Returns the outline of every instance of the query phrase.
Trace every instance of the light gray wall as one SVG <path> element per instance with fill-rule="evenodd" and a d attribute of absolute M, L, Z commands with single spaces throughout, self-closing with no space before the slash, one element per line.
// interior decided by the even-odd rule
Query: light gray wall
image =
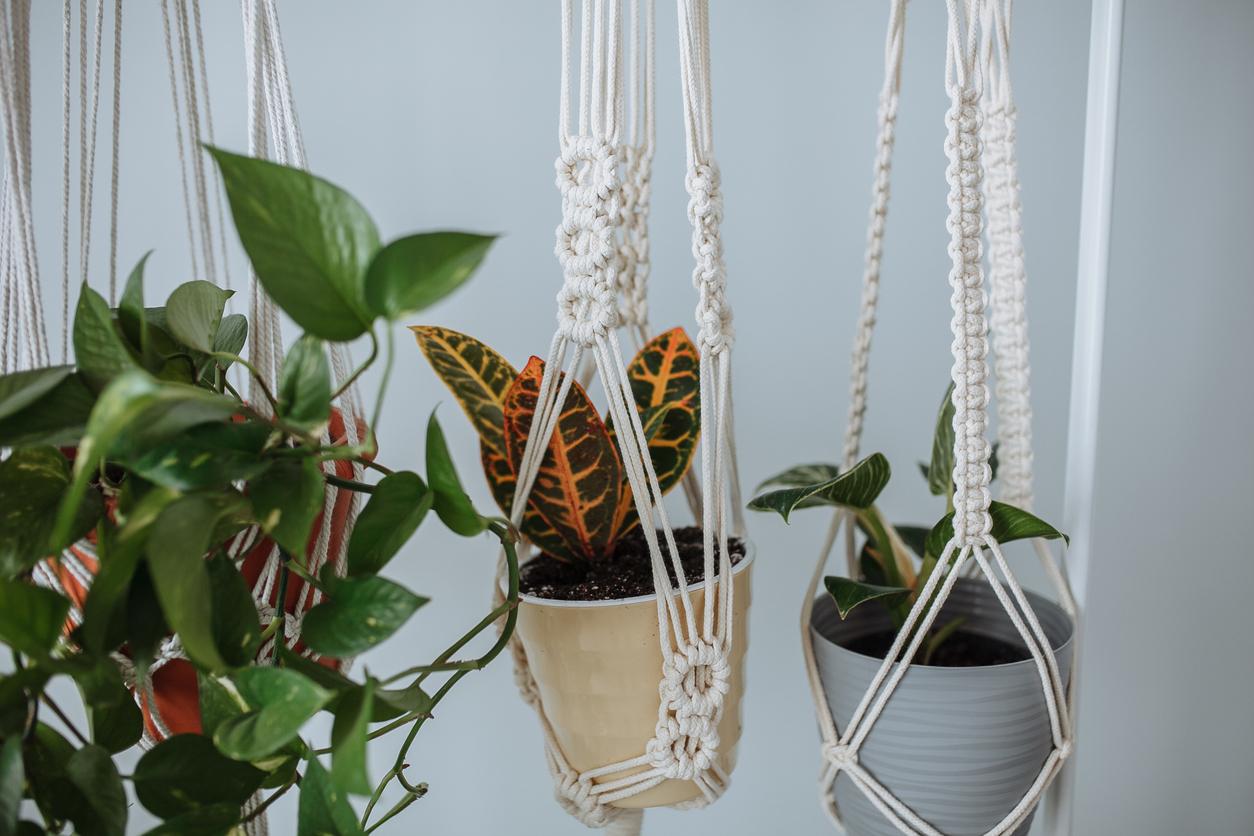
<path fill-rule="evenodd" d="M 1233 334 L 1250 308 L 1250 163 L 1229 170 L 1249 141 L 1250 13 L 1197 15 L 1158 1 L 1130 9 L 1102 451 L 1094 614 L 1086 660 L 1078 834 L 1240 833 L 1250 831 L 1251 729 L 1233 696 L 1203 695 L 1226 653 L 1248 667 L 1248 644 L 1220 632 L 1239 626 L 1237 599 L 1254 578 L 1228 522 L 1252 499 L 1250 443 L 1219 455 L 1215 442 L 1238 438 L 1250 401 L 1233 399 L 1232 380 L 1248 381 L 1249 334 Z M 284 3 L 284 32 L 311 166 L 361 197 L 387 236 L 424 228 L 455 227 L 506 232 L 474 283 L 426 318 L 482 336 L 518 363 L 548 345 L 559 274 L 551 249 L 559 205 L 552 180 L 557 96 L 557 3 L 326 2 Z M 837 457 L 847 401 L 845 378 L 860 277 L 885 11 L 880 3 L 718 3 L 712 18 L 717 143 L 726 195 L 725 237 L 737 331 L 737 385 L 743 474 L 749 485 L 788 463 Z M 900 474 L 886 496 L 889 512 L 927 522 L 938 513 L 915 473 L 950 366 L 943 139 L 943 6 L 938 3 L 911 3 L 897 159 L 865 447 L 886 452 Z M 1039 512 L 1060 519 L 1070 362 L 1089 4 L 1069 1 L 1019 5 L 1015 50 L 1021 164 L 1031 291 Z M 729 795 L 708 812 L 648 814 L 649 833 L 826 833 L 813 791 L 819 756 L 797 639 L 796 608 L 825 520 L 801 514 L 790 528 L 765 517 L 750 520 L 759 547 L 742 758 Z M 583 831 L 553 804 L 534 719 L 517 699 L 505 661 L 466 679 L 420 736 L 410 773 L 432 791 L 387 832 L 573 834 Z M 189 277 L 158 4 L 127 3 L 120 248 L 124 266 L 156 246 L 148 271 L 154 297 Z M 425 661 L 485 611 L 494 555 L 488 540 L 458 540 L 431 523 L 392 566 L 396 578 L 433 599 L 400 636 L 359 662 L 380 674 Z M 659 3 L 659 149 L 655 177 L 652 309 L 656 325 L 691 324 L 692 310 L 673 8 Z M 36 220 L 51 309 L 59 311 L 59 12 L 54 3 L 36 3 Z M 381 433 L 384 457 L 398 466 L 421 467 L 421 429 L 437 402 L 473 496 L 488 508 L 471 433 L 413 346 L 404 339 Z M 244 81 L 239 14 L 232 2 L 204 3 L 218 143 L 244 147 Z M 1227 127 L 1222 101 L 1201 73 L 1223 66 L 1229 94 L 1245 101 L 1240 131 Z M 1166 389 L 1167 373 L 1192 372 L 1196 407 L 1175 403 Z M 1166 712 L 1194 707 L 1204 729 L 1190 744 Z M 1172 597 L 1174 559 L 1183 553 L 1202 571 Z M 97 226 L 92 283 L 103 288 L 105 226 Z M 274 807 L 273 832 L 293 831 L 294 801 Z M 383 745 L 372 762 L 376 775 L 387 768 L 391 746 Z M 1036 579 L 1029 554 L 1014 552 L 1026 578 Z M 1152 759 L 1175 752 L 1192 773 Z"/>
<path fill-rule="evenodd" d="M 1236 0 L 1185 5 L 1157 0 L 1127 3 L 1099 440 L 1090 607 L 1081 683 L 1078 833 L 1254 833 L 1254 726 L 1248 714 L 1252 675 L 1247 593 L 1254 583 L 1245 530 L 1254 496 L 1254 443 L 1250 439 L 1251 381 L 1254 239 L 1254 105 L 1247 84 L 1254 75 L 1254 5 Z"/>

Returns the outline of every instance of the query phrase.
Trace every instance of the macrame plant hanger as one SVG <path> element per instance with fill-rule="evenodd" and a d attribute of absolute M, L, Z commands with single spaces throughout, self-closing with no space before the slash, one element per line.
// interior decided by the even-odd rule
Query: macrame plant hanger
<path fill-rule="evenodd" d="M 731 311 L 725 300 L 725 274 L 719 230 L 721 210 L 718 171 L 713 157 L 707 1 L 678 0 L 680 49 L 687 147 L 687 176 L 698 304 L 700 364 L 702 522 L 704 530 L 704 579 L 708 590 L 715 577 L 715 543 L 719 548 L 718 593 L 705 596 L 702 608 L 694 607 L 626 372 L 617 332 L 619 324 L 631 324 L 642 342 L 646 333 L 644 286 L 647 268 L 648 165 L 652 155 L 652 4 L 646 0 L 644 47 L 633 33 L 638 75 L 645 91 L 638 123 L 645 128 L 626 149 L 622 141 L 621 0 L 586 0 L 582 2 L 577 121 L 572 122 L 572 49 L 574 17 L 571 0 L 562 0 L 562 59 L 557 184 L 563 200 L 556 250 L 565 277 L 558 298 L 558 326 L 549 351 L 532 424 L 521 459 L 511 519 L 519 525 L 549 441 L 583 358 L 590 355 L 606 393 L 617 439 L 652 564 L 662 664 L 657 729 L 639 756 L 576 773 L 559 747 L 518 639 L 512 642 L 520 691 L 539 716 L 558 799 L 569 813 L 590 827 L 612 826 L 621 833 L 639 832 L 640 813 L 609 806 L 670 779 L 692 780 L 703 792 L 691 806 L 701 806 L 720 797 L 729 778 L 718 762 L 718 726 L 729 674 L 733 604 L 728 537 L 744 532 L 736 486 L 730 414 Z M 669 581 L 659 530 L 679 583 Z M 633 32 L 638 29 L 639 5 L 632 3 Z"/>
<path fill-rule="evenodd" d="M 1040 677 L 1053 746 L 1027 794 L 985 836 L 1011 834 L 1030 815 L 1072 750 L 1071 697 L 1042 626 L 991 533 L 989 445 L 987 438 L 987 331 L 981 239 L 983 210 L 988 212 L 996 375 L 1004 500 L 1027 510 L 1031 505 L 1032 470 L 1025 273 L 1016 158 L 1014 151 L 1016 115 L 1008 75 L 1011 0 L 947 0 L 946 89 L 950 98 L 946 142 L 952 295 L 954 442 L 954 533 L 847 726 L 838 730 L 819 677 L 810 628 L 815 597 L 828 557 L 843 527 L 849 571 L 856 577 L 855 529 L 848 511 L 836 510 L 801 608 L 802 649 L 822 735 L 823 768 L 818 783 L 820 802 L 836 827 L 843 829 L 833 790 L 842 771 L 898 831 L 913 836 L 941 836 L 859 763 L 859 750 L 910 665 L 958 579 L 968 572 L 983 575 L 1027 647 Z M 892 155 L 900 87 L 906 0 L 891 0 L 885 54 L 885 77 L 879 103 L 874 185 L 860 309 L 851 363 L 851 400 L 843 452 L 844 470 L 857 463 L 865 408 L 869 351 L 875 321 Z M 1066 613 L 1074 620 L 1077 611 L 1063 571 L 1042 539 L 1033 543 Z"/>

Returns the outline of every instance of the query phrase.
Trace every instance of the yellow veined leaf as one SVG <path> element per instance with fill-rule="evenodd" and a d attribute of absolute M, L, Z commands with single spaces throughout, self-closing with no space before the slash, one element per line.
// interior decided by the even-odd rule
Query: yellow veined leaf
<path fill-rule="evenodd" d="M 558 417 L 557 428 L 550 440 L 529 499 L 529 506 L 565 543 L 567 553 L 555 556 L 581 559 L 598 559 L 609 555 L 615 541 L 616 514 L 624 487 L 622 467 L 604 424 L 582 388 L 574 382 Z M 507 394 L 505 399 L 504 422 L 507 457 L 513 472 L 517 473 L 535 411 L 545 363 L 533 356 Z M 533 538 L 524 519 L 523 534 Z"/>
<path fill-rule="evenodd" d="M 503 439 L 503 406 L 506 393 L 518 375 L 514 368 L 496 351 L 472 337 L 450 329 L 433 326 L 412 326 L 419 346 L 437 374 L 453 394 L 471 422 L 484 445 L 502 456 L 505 451 Z"/>

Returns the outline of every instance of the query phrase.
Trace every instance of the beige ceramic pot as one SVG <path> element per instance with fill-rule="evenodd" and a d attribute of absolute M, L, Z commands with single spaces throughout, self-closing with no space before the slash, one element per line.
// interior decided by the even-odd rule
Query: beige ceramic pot
<path fill-rule="evenodd" d="M 580 772 L 640 756 L 653 735 L 658 718 L 662 658 L 658 631 L 656 595 L 605 601 L 559 601 L 522 595 L 516 632 L 522 643 L 547 716 L 570 767 Z M 752 544 L 746 542 L 747 556 L 733 568 L 735 622 L 729 687 L 719 728 L 719 761 L 726 772 L 733 770 L 741 729 L 741 702 L 744 689 L 744 661 L 747 644 L 747 613 L 750 601 L 750 568 L 754 555 Z M 631 808 L 667 806 L 698 798 L 702 791 L 690 780 L 667 780 L 646 791 L 614 802 L 612 806 Z M 704 601 L 704 582 L 691 585 L 693 605 L 699 609 Z M 642 771 L 643 767 L 600 779 L 608 781 Z"/>

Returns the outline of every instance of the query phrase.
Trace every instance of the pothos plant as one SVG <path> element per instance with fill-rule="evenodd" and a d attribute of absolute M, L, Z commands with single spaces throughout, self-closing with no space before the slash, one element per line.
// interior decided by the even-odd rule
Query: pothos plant
<path fill-rule="evenodd" d="M 514 627 L 518 584 L 513 532 L 505 521 L 480 516 L 465 495 L 434 416 L 426 429 L 426 477 L 380 463 L 375 438 L 392 355 L 393 324 L 455 290 L 481 262 L 492 238 L 456 232 L 416 234 L 383 244 L 366 210 L 344 190 L 302 171 L 211 149 L 222 174 L 238 234 L 261 284 L 305 333 L 287 353 L 273 391 L 241 355 L 249 332 L 244 316 L 225 313 L 230 292 L 199 280 L 180 285 L 161 308 L 144 306 L 144 260 L 132 272 L 117 309 L 83 286 L 72 323 L 75 363 L 0 376 L 0 447 L 11 451 L 0 465 L 0 639 L 12 654 L 13 670 L 0 679 L 0 834 L 72 831 L 110 836 L 125 832 L 129 803 L 125 782 L 146 810 L 165 821 L 152 833 L 227 833 L 299 785 L 298 834 L 357 834 L 373 830 L 419 798 L 427 787 L 405 776 L 407 752 L 432 711 L 466 673 L 484 666 L 503 650 Z M 281 549 L 280 596 L 291 578 L 321 590 L 326 599 L 305 613 L 299 639 L 323 657 L 348 658 L 376 646 L 397 631 L 427 600 L 380 574 L 432 510 L 459 535 L 493 534 L 505 548 L 510 578 L 506 603 L 492 610 L 429 664 L 383 675 L 364 669 L 357 677 L 311 661 L 276 641 L 277 656 L 257 658 L 264 641 L 284 628 L 283 610 L 264 621 L 224 543 L 239 530 L 255 525 Z M 142 682 L 161 642 L 175 634 L 197 675 L 201 733 L 171 736 L 141 755 L 131 775 L 122 775 L 113 758 L 140 740 L 144 720 L 115 663 L 124 656 Z M 309 572 L 308 541 L 328 483 L 367 496 L 347 547 L 347 576 Z M 32 570 L 84 536 L 94 539 L 100 561 L 80 614 L 67 624 L 71 601 L 31 582 Z M 379 356 L 379 330 L 387 335 L 383 383 L 362 443 L 323 440 L 338 397 Z M 370 339 L 370 358 L 342 385 L 334 388 L 326 357 L 326 343 Z M 399 729 L 407 732 L 391 768 L 373 784 L 367 773 L 368 742 Z M 53 697 L 50 686 L 66 678 L 78 685 L 89 726 L 80 730 Z M 504 629 L 486 652 L 473 658 L 455 658 L 470 641 L 502 619 Z M 328 472 L 327 463 L 344 460 L 361 464 L 377 481 L 359 482 Z M 321 745 L 302 732 L 320 711 L 334 715 L 330 740 Z M 249 403 L 230 382 L 244 370 L 260 387 L 265 403 Z M 401 786 L 400 799 L 379 817 L 374 810 L 394 780 Z M 31 799 L 42 824 L 23 819 L 23 799 Z M 267 795 L 247 814 L 240 807 L 260 789 Z M 369 798 L 360 817 L 349 803 L 352 795 Z"/>
<path fill-rule="evenodd" d="M 946 546 L 953 536 L 954 409 L 951 383 L 938 410 L 930 460 L 918 465 L 932 495 L 946 498 L 946 512 L 936 524 L 930 527 L 889 523 L 875 502 L 892 478 L 889 462 L 881 453 L 873 453 L 842 474 L 835 464 L 819 463 L 793 467 L 766 480 L 758 487 L 759 495 L 748 504 L 751 510 L 778 512 L 787 523 L 792 512 L 802 508 L 832 506 L 848 510 L 861 536 L 857 577 L 827 576 L 823 581 L 843 620 L 858 606 L 871 602 L 886 608 L 895 627 L 900 628 L 937 566 Z M 1023 539 L 1066 539 L 1057 529 L 1023 509 L 994 500 L 988 509 L 992 520 L 991 535 L 1001 544 Z M 927 637 L 921 661 L 928 664 L 937 649 L 963 625 L 964 619 L 958 616 L 943 623 Z M 997 468 L 997 445 L 993 446 L 990 464 L 994 480 Z"/>
<path fill-rule="evenodd" d="M 520 526 L 520 533 L 545 554 L 566 561 L 598 561 L 610 558 L 622 537 L 640 524 L 620 456 L 613 421 L 603 421 L 581 385 L 573 381 L 546 451 Z M 474 338 L 446 328 L 423 326 L 413 328 L 419 345 L 438 375 L 453 393 L 479 435 L 483 469 L 493 496 L 504 514 L 510 514 L 522 455 L 532 424 L 545 362 L 534 355 L 519 374 L 500 354 Z M 671 329 L 647 342 L 626 369 L 660 488 L 665 493 L 681 481 L 688 470 L 699 435 L 699 360 L 696 348 L 682 328 Z"/>

